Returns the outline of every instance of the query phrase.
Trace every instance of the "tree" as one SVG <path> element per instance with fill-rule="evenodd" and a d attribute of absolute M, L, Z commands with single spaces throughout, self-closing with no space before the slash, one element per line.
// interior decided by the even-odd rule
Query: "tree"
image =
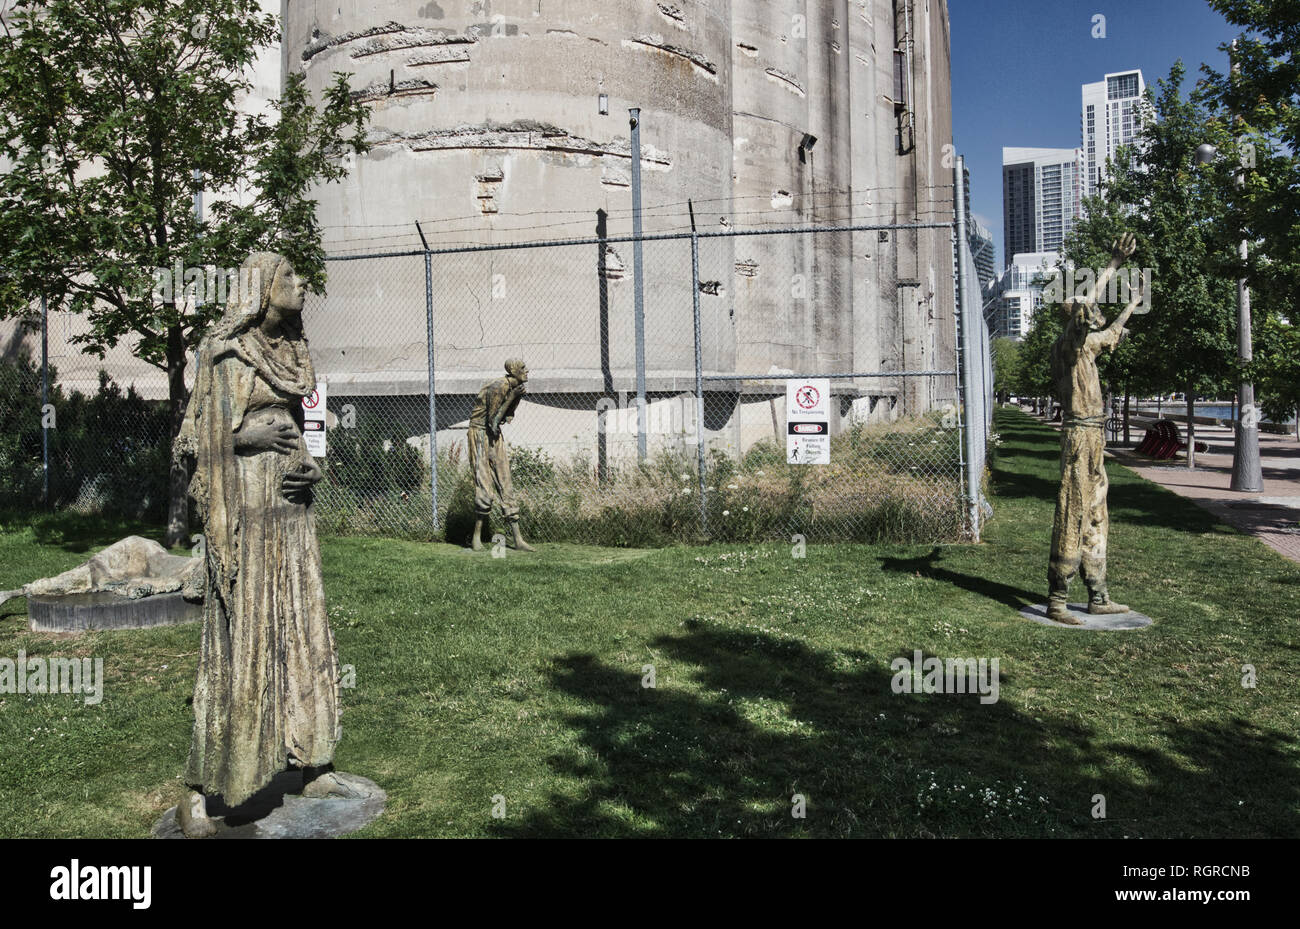
<path fill-rule="evenodd" d="M 1051 348 L 1063 330 L 1062 319 L 1054 306 L 1043 305 L 1033 316 L 1029 330 L 1021 344 L 1020 359 L 1020 372 L 1018 390 L 1020 394 L 1035 397 L 1051 397 L 1055 390 L 1050 371 L 1050 360 Z"/>
<path fill-rule="evenodd" d="M 1221 176 L 1198 165 L 1195 150 L 1206 141 L 1230 144 L 1214 121 L 1199 91 L 1183 97 L 1184 66 L 1179 60 L 1149 99 L 1155 117 L 1145 122 L 1137 145 L 1121 148 L 1103 192 L 1116 211 L 1101 223 L 1127 221 L 1138 237 L 1135 265 L 1151 272 L 1150 313 L 1135 320 L 1133 345 L 1107 368 L 1131 378 L 1140 370 L 1146 384 L 1175 385 L 1186 393 L 1188 422 L 1188 467 L 1194 467 L 1195 399 L 1199 393 L 1217 393 L 1229 385 L 1235 365 L 1235 274 L 1235 248 L 1232 235 L 1224 232 L 1228 187 Z M 1085 255 L 1092 246 L 1080 246 Z"/>
<path fill-rule="evenodd" d="M 1255 362 L 1248 374 L 1256 379 L 1260 404 L 1268 415 L 1278 419 L 1295 408 L 1300 357 L 1300 338 L 1295 337 L 1295 294 L 1300 291 L 1300 138 L 1300 1 L 1211 0 L 1211 4 L 1228 22 L 1245 30 L 1234 45 L 1221 47 L 1232 54 L 1236 70 L 1224 74 L 1203 65 L 1205 91 L 1234 122 L 1223 129 L 1232 135 L 1229 157 L 1221 162 L 1221 170 L 1243 173 L 1243 184 L 1234 191 L 1234 221 L 1252 242 L 1250 260 L 1242 272 L 1252 288 L 1252 334 L 1256 343 Z"/>
<path fill-rule="evenodd" d="M 994 390 L 999 400 L 1003 401 L 1012 394 L 1018 394 L 1021 374 L 1021 344 L 1015 340 L 1008 338 L 996 338 L 992 343 L 994 374 Z"/>
<path fill-rule="evenodd" d="M 234 269 L 252 249 L 282 251 L 319 293 L 324 283 L 323 258 L 311 187 L 345 177 L 344 154 L 365 151 L 366 108 L 353 100 L 343 73 L 314 106 L 299 75 L 287 79 L 275 121 L 239 111 L 238 102 L 252 87 L 247 72 L 261 50 L 279 37 L 275 17 L 262 14 L 255 0 L 18 0 L 0 35 L 0 152 L 11 167 L 0 175 L 0 265 L 7 273 L 0 294 L 0 315 L 27 316 L 35 296 L 47 296 L 51 307 L 84 315 L 89 330 L 77 338 L 86 352 L 100 355 L 125 338 L 140 358 L 166 371 L 173 436 L 184 418 L 186 360 L 221 307 L 192 283 L 196 269 Z M 174 545 L 186 535 L 186 474 L 174 465 L 170 477 L 167 541 Z M 200 189 L 212 200 L 207 218 L 198 223 L 191 205 Z M 173 280 L 170 270 L 179 267 L 192 279 Z"/>
<path fill-rule="evenodd" d="M 1276 318 L 1267 318 L 1259 328 L 1262 337 L 1258 339 L 1256 357 L 1258 363 L 1260 404 L 1265 415 L 1275 422 L 1285 422 L 1288 417 L 1295 415 L 1297 435 L 1300 439 L 1300 327 Z"/>

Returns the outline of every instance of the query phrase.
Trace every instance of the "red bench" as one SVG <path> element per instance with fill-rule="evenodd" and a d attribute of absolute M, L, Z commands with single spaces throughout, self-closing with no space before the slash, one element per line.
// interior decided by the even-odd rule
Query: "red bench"
<path fill-rule="evenodd" d="M 1170 460 L 1180 451 L 1185 449 L 1186 445 L 1176 424 L 1169 419 L 1161 419 L 1148 428 L 1143 439 L 1135 449 L 1136 452 L 1148 455 L 1158 460 Z M 1209 448 L 1204 442 L 1196 442 L 1196 452 L 1206 452 Z"/>

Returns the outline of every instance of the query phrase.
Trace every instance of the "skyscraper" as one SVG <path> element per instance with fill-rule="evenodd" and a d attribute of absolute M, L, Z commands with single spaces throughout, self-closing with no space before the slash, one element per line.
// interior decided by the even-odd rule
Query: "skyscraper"
<path fill-rule="evenodd" d="M 1082 85 L 1082 110 L 1081 114 L 1082 144 L 1085 167 L 1085 196 L 1094 196 L 1105 177 L 1107 159 L 1114 159 L 1120 146 L 1133 143 L 1140 132 L 1146 86 L 1140 69 L 1124 72 L 1108 73 L 1102 81 Z"/>
<path fill-rule="evenodd" d="M 964 198 L 967 221 L 967 239 L 972 255 L 978 280 L 981 290 L 989 286 L 996 278 L 994 244 L 991 232 L 975 218 L 971 205 L 971 183 L 969 166 L 964 171 Z"/>
<path fill-rule="evenodd" d="M 981 289 L 987 286 L 996 278 L 994 244 L 991 232 L 982 224 L 972 217 L 968 224 L 968 237 L 977 276 Z"/>
<path fill-rule="evenodd" d="M 1012 255 L 1060 250 L 1066 236 L 1081 213 L 1083 163 L 1081 149 L 1003 148 L 1004 195 L 1004 260 L 1009 266 Z"/>

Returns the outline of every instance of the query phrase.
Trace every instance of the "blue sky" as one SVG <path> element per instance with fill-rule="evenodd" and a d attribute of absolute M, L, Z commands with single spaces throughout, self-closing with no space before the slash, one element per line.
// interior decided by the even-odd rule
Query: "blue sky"
<path fill-rule="evenodd" d="M 952 41 L 953 127 L 956 152 L 965 156 L 971 174 L 972 212 L 992 230 L 999 264 L 1002 268 L 1002 207 L 1001 148 L 1010 147 L 1072 148 L 1080 145 L 1081 84 L 1102 80 L 1105 73 L 1140 67 L 1149 86 L 1167 75 L 1173 63 L 1181 57 L 1189 72 L 1183 88 L 1190 88 L 1203 61 L 1221 71 L 1227 69 L 1227 56 L 1217 48 L 1238 33 L 1202 0 L 949 0 Z M 1092 38 L 1094 15 L 1105 15 L 1106 39 Z"/>

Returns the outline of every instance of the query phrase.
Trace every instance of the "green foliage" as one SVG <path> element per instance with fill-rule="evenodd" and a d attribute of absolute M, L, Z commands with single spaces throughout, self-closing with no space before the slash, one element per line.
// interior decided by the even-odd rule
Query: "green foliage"
<path fill-rule="evenodd" d="M 707 535 L 701 529 L 698 462 L 692 449 L 660 449 L 647 462 L 611 461 L 601 475 L 586 454 L 561 462 L 538 448 L 511 447 L 512 475 L 524 536 L 535 542 L 578 541 L 616 547 L 640 547 L 711 541 L 785 540 L 798 533 L 813 539 L 928 541 L 960 539 L 962 524 L 959 489 L 960 431 L 943 427 L 940 413 L 891 423 L 856 426 L 832 440 L 832 466 L 787 466 L 783 450 L 768 439 L 755 444 L 740 461 L 721 448 L 710 448 L 705 465 Z M 340 444 L 362 438 L 359 430 L 331 430 L 325 481 L 317 492 L 317 520 L 323 530 L 343 534 L 395 534 L 424 539 L 433 539 L 428 464 L 410 461 L 408 478 L 398 486 L 381 483 L 391 452 L 381 450 L 385 439 L 404 456 L 414 451 L 400 442 L 400 433 L 366 435 L 365 467 L 349 458 L 363 454 L 355 447 Z M 456 443 L 440 452 L 438 468 L 439 506 L 443 539 L 463 545 L 469 540 L 475 518 L 473 476 Z M 483 541 L 506 529 L 496 509 Z"/>
<path fill-rule="evenodd" d="M 1018 393 L 1030 397 L 1049 397 L 1056 391 L 1051 378 L 1050 364 L 1051 348 L 1064 329 L 1061 315 L 1055 306 L 1045 304 L 1042 309 L 1033 316 L 1030 327 L 1022 343 L 1020 376 L 1018 382 Z"/>
<path fill-rule="evenodd" d="M 336 490 L 356 501 L 366 502 L 378 500 L 407 499 L 429 481 L 421 453 L 407 443 L 405 430 L 380 416 L 360 417 L 360 423 L 352 428 L 336 427 L 327 431 L 328 454 L 324 462 L 324 478 L 331 492 Z"/>
<path fill-rule="evenodd" d="M 124 391 L 101 370 L 98 391 L 89 397 L 74 391 L 68 396 L 55 383 L 57 370 L 50 368 L 51 389 L 49 400 L 55 417 L 48 433 L 50 506 L 137 519 L 160 519 L 166 505 L 166 479 L 170 445 L 166 402 L 144 399 L 132 389 Z M 0 506 L 34 509 L 40 506 L 43 489 L 42 466 L 42 420 L 39 367 L 25 354 L 12 362 L 0 363 Z"/>
<path fill-rule="evenodd" d="M 323 256 L 311 188 L 345 176 L 344 155 L 365 151 L 366 106 L 351 99 L 345 75 L 338 75 L 317 105 L 308 98 L 301 74 L 288 78 L 274 124 L 259 114 L 241 113 L 237 105 L 251 89 L 250 65 L 280 38 L 276 17 L 263 13 L 258 0 L 16 0 L 0 34 L 0 155 L 11 164 L 0 176 L 0 316 L 26 316 L 32 301 L 44 295 L 52 309 L 82 314 L 88 326 L 70 340 L 102 358 L 107 349 L 126 339 L 140 358 L 167 371 L 172 435 L 180 426 L 185 398 L 184 367 L 208 326 L 223 310 L 217 301 L 185 293 L 187 271 L 236 269 L 253 249 L 282 251 L 317 292 L 324 286 Z M 184 511 L 183 480 L 171 483 L 173 523 Z M 193 214 L 193 197 L 202 190 L 209 212 L 201 224 Z"/>
<path fill-rule="evenodd" d="M 555 462 L 544 450 L 523 446 L 510 447 L 511 476 L 514 483 L 526 487 L 542 485 L 553 482 L 555 478 Z"/>
<path fill-rule="evenodd" d="M 1255 356 L 1259 378 L 1257 384 L 1259 403 L 1266 415 L 1276 423 L 1284 423 L 1300 409 L 1300 327 L 1283 321 L 1274 316 L 1266 316 L 1256 328 Z"/>
<path fill-rule="evenodd" d="M 254 248 L 283 250 L 318 289 L 323 282 L 314 202 L 307 196 L 313 184 L 343 177 L 342 154 L 364 150 L 365 108 L 349 100 L 343 75 L 318 109 L 306 96 L 300 76 L 288 80 L 274 125 L 260 115 L 239 113 L 236 102 L 252 88 L 246 70 L 280 36 L 275 17 L 261 13 L 257 0 L 19 0 L 0 41 L 0 150 L 17 168 L 0 174 L 0 263 L 16 283 L 0 313 L 22 313 L 33 296 L 44 293 L 53 307 L 85 314 L 90 329 L 75 340 L 98 352 L 129 335 L 140 336 L 138 356 L 162 367 L 193 348 L 220 306 L 164 299 L 155 292 L 153 271 L 175 266 L 233 268 Z M 202 225 L 195 221 L 191 202 L 198 187 L 205 189 L 210 211 Z M 236 195 L 252 186 L 252 202 L 236 206 Z M 172 329 L 180 329 L 181 342 L 168 342 Z"/>
<path fill-rule="evenodd" d="M 39 502 L 42 494 L 41 377 L 39 367 L 25 350 L 16 360 L 0 362 L 0 507 L 29 507 Z"/>
<path fill-rule="evenodd" d="M 145 400 L 131 388 L 124 392 L 101 370 L 98 392 L 88 397 L 76 392 L 57 406 L 58 427 L 51 432 L 51 496 L 55 506 L 70 505 L 96 512 L 141 519 L 162 519 L 167 503 L 167 476 L 170 459 L 169 413 L 165 401 Z"/>
<path fill-rule="evenodd" d="M 1277 419 L 1295 407 L 1300 356 L 1300 341 L 1294 337 L 1295 295 L 1300 292 L 1300 122 L 1300 3 L 1257 0 L 1211 0 L 1211 4 L 1230 24 L 1243 28 L 1234 52 L 1226 43 L 1221 50 L 1231 53 L 1237 72 L 1225 74 L 1203 65 L 1205 93 L 1217 103 L 1223 116 L 1220 135 L 1226 140 L 1216 167 L 1225 186 L 1230 184 L 1233 213 L 1226 226 L 1234 232 L 1244 229 L 1251 241 L 1250 260 L 1243 270 L 1252 289 L 1253 334 L 1258 343 L 1251 375 L 1256 378 L 1257 398 L 1267 414 Z M 1241 186 L 1232 182 L 1240 172 Z"/>
<path fill-rule="evenodd" d="M 1001 397 L 1018 394 L 1020 390 L 1023 364 L 1022 356 L 1023 350 L 1020 342 L 1009 338 L 996 338 L 992 343 L 995 394 Z"/>

